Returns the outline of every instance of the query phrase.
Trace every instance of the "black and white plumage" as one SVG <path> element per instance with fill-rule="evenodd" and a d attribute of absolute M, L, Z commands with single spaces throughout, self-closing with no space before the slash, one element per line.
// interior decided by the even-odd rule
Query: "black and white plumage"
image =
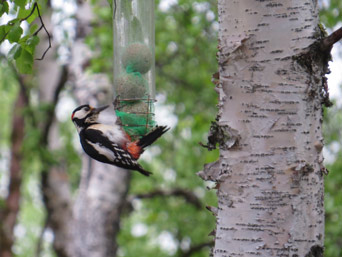
<path fill-rule="evenodd" d="M 170 129 L 165 126 L 159 126 L 149 133 L 137 141 L 132 141 L 129 135 L 124 131 L 120 125 L 115 124 L 114 126 L 99 123 L 98 119 L 99 113 L 108 107 L 94 108 L 88 105 L 82 105 L 75 109 L 72 114 L 71 118 L 79 134 L 81 144 L 84 150 L 89 156 L 98 161 L 118 166 L 119 167 L 132 170 L 136 170 L 146 176 L 150 176 L 151 172 L 144 170 L 142 166 L 137 161 L 143 152 L 145 147 L 149 146 L 167 131 Z"/>

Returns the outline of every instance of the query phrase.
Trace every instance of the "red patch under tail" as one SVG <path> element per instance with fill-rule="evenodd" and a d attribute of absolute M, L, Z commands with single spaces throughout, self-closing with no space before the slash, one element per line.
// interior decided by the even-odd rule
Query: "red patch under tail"
<path fill-rule="evenodd" d="M 137 145 L 137 140 L 136 142 L 132 142 L 127 144 L 127 150 L 133 158 L 137 160 L 140 156 L 142 152 L 142 148 L 141 147 Z"/>

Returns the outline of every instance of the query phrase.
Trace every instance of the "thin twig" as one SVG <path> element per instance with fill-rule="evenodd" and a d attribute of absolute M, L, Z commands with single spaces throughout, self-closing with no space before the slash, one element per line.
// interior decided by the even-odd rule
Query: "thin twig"
<path fill-rule="evenodd" d="M 42 24 L 39 28 L 33 35 L 37 35 L 41 30 L 43 28 Z"/>
<path fill-rule="evenodd" d="M 3 37 L 0 41 L 1 44 L 5 39 L 9 32 L 8 30 L 7 34 L 6 32 Z"/>
<path fill-rule="evenodd" d="M 195 206 L 196 208 L 201 209 L 202 205 L 198 197 L 192 192 L 188 190 L 180 188 L 173 188 L 175 189 L 167 190 L 157 189 L 153 191 L 147 193 L 143 193 L 132 196 L 133 199 L 144 199 L 158 197 L 164 197 L 175 196 L 182 197 L 189 203 Z"/>
<path fill-rule="evenodd" d="M 26 20 L 33 15 L 33 14 L 36 8 L 37 10 L 39 19 L 41 23 L 41 25 L 39 29 L 34 33 L 33 32 L 33 36 L 36 36 L 41 30 L 43 28 L 48 36 L 49 45 L 43 54 L 41 58 L 37 58 L 34 60 L 43 60 L 45 56 L 48 51 L 52 46 L 51 41 L 51 36 L 46 28 L 40 13 L 40 11 L 37 3 L 35 2 L 31 11 L 25 18 L 23 18 L 19 21 L 20 23 Z M 4 40 L 8 34 L 10 30 L 3 36 L 3 37 L 0 41 L 0 43 Z M 15 23 L 11 24 L 9 24 L 13 26 Z"/>
<path fill-rule="evenodd" d="M 30 13 L 27 17 L 21 19 L 20 22 L 27 20 L 27 19 L 33 15 L 35 8 L 39 9 L 38 8 L 38 7 L 37 3 L 34 3 L 33 7 Z"/>
<path fill-rule="evenodd" d="M 48 51 L 52 46 L 51 41 L 51 37 L 47 29 L 46 28 L 41 16 L 39 8 L 37 3 L 35 3 L 34 6 L 36 6 L 38 14 L 39 20 L 40 18 L 41 26 L 33 35 L 37 35 L 40 30 L 41 30 L 42 26 L 48 36 L 49 45 L 47 49 L 44 52 L 41 58 L 37 58 L 34 60 L 43 60 L 45 56 Z"/>

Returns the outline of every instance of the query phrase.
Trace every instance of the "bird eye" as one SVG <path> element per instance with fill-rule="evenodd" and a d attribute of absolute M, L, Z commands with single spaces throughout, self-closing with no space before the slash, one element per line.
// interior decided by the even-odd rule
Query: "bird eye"
<path fill-rule="evenodd" d="M 89 111 L 91 109 L 89 107 L 85 107 L 85 111 Z"/>

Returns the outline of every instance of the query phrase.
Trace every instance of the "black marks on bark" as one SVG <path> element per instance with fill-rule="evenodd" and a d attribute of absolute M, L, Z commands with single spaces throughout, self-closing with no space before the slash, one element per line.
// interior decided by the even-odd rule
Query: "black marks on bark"
<path fill-rule="evenodd" d="M 323 247 L 319 245 L 315 245 L 311 247 L 309 252 L 304 256 L 306 257 L 323 257 Z"/>

